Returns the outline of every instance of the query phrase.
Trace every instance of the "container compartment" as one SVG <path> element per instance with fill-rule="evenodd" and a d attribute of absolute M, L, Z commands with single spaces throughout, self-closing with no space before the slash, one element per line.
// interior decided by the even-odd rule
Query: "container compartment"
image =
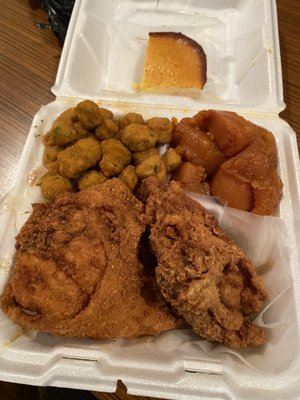
<path fill-rule="evenodd" d="M 202 340 L 190 330 L 172 331 L 153 337 L 128 340 L 97 341 L 54 337 L 43 333 L 25 332 L 0 312 L 0 353 L 0 379 L 39 385 L 67 386 L 103 391 L 114 391 L 118 380 L 122 380 L 132 393 L 174 399 L 206 399 L 210 396 L 228 399 L 234 398 L 247 399 L 279 398 L 277 391 L 285 389 L 292 393 L 299 383 L 300 361 L 299 351 L 300 345 L 299 314 L 300 295 L 296 289 L 299 285 L 299 256 L 296 243 L 299 233 L 293 215 L 299 215 L 299 176 L 294 163 L 297 156 L 296 144 L 293 131 L 282 120 L 270 116 L 243 114 L 245 118 L 272 131 L 276 139 L 278 149 L 280 174 L 284 184 L 284 194 L 277 217 L 262 217 L 228 208 L 224 211 L 213 199 L 191 194 L 214 213 L 221 224 L 244 249 L 258 267 L 270 295 L 263 310 L 255 322 L 267 329 L 268 343 L 260 348 L 252 348 L 236 351 Z M 0 216 L 0 223 L 3 228 L 0 233 L 0 291 L 8 278 L 14 255 L 14 238 L 30 214 L 32 202 L 42 201 L 40 190 L 33 178 L 43 173 L 42 162 L 43 147 L 42 136 L 51 126 L 55 118 L 64 110 L 77 104 L 78 99 L 58 100 L 41 108 L 34 120 L 27 140 L 14 187 L 3 201 Z M 129 111 L 140 112 L 144 117 L 163 116 L 180 118 L 193 115 L 191 111 L 179 113 L 170 109 L 140 105 L 100 102 L 101 106 L 111 109 L 117 116 Z"/>

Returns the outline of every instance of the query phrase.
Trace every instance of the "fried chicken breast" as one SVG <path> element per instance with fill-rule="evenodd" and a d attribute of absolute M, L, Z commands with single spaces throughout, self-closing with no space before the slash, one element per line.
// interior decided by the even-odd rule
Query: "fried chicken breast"
<path fill-rule="evenodd" d="M 261 328 L 252 324 L 249 317 L 260 310 L 266 297 L 266 292 L 261 279 L 256 273 L 255 267 L 247 256 L 243 252 L 221 229 L 212 215 L 197 202 L 187 197 L 182 190 L 179 183 L 173 181 L 166 187 L 158 187 L 153 179 L 147 179 L 141 189 L 141 196 L 147 203 L 146 207 L 145 222 L 150 225 L 150 234 L 149 239 L 154 253 L 157 258 L 156 281 L 165 299 L 192 327 L 197 334 L 209 340 L 222 343 L 232 348 L 242 348 L 250 345 L 257 346 L 262 344 L 266 341 L 265 333 Z"/>
<path fill-rule="evenodd" d="M 33 213 L 25 224 L 16 238 L 16 253 L 13 271 L 1 297 L 1 307 L 10 318 L 24 327 L 59 335 L 96 338 L 97 339 L 126 338 L 149 334 L 153 335 L 177 327 L 177 320 L 170 314 L 162 297 L 156 289 L 152 277 L 146 274 L 138 255 L 141 236 L 146 228 L 140 217 L 145 206 L 135 197 L 119 179 L 113 179 L 78 193 L 66 193 L 57 197 L 53 203 L 33 205 Z"/>

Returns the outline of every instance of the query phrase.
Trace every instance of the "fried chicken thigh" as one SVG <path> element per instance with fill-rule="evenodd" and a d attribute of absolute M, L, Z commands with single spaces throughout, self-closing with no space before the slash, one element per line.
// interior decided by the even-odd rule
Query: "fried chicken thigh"
<path fill-rule="evenodd" d="M 60 335 L 106 339 L 122 337 L 126 338 L 158 333 L 177 327 L 177 321 L 169 312 L 163 299 L 153 284 L 153 277 L 147 275 L 138 255 L 141 236 L 145 229 L 140 217 L 145 205 L 132 195 L 125 185 L 118 179 L 113 179 L 78 193 L 66 193 L 59 196 L 52 204 L 37 204 L 33 206 L 33 213 L 16 238 L 16 249 L 15 264 L 10 278 L 1 297 L 1 307 L 10 318 L 25 327 Z"/>
<path fill-rule="evenodd" d="M 150 227 L 150 235 L 149 239 L 158 263 L 156 274 L 157 283 L 165 299 L 192 327 L 197 334 L 211 341 L 220 342 L 232 348 L 242 348 L 250 345 L 257 346 L 263 344 L 266 340 L 264 331 L 250 322 L 249 317 L 260 310 L 266 297 L 266 292 L 261 279 L 256 273 L 255 267 L 250 260 L 236 244 L 221 230 L 213 216 L 195 201 L 185 196 L 178 182 L 172 181 L 168 187 L 159 188 L 153 180 L 147 180 L 141 190 L 141 195 L 147 202 L 145 218 Z"/>

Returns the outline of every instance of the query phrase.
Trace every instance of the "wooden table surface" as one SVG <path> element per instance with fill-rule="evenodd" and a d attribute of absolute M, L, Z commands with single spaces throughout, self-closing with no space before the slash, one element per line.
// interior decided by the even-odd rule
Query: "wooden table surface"
<path fill-rule="evenodd" d="M 44 11 L 39 8 L 37 0 L 12 0 L 8 1 L 0 0 L 1 9 L 0 18 L 0 198 L 7 192 L 13 180 L 16 169 L 33 117 L 42 105 L 51 102 L 54 98 L 50 91 L 51 86 L 53 85 L 61 53 L 61 45 L 51 30 L 41 30 L 36 28 L 36 23 L 41 22 L 47 23 L 47 17 Z M 281 115 L 292 127 L 296 132 L 299 150 L 300 148 L 300 58 L 299 54 L 300 44 L 300 2 L 296 0 L 277 0 L 280 39 L 283 73 L 284 95 L 286 104 L 286 108 Z M 119 386 L 117 394 L 113 395 L 107 394 L 101 395 L 101 400 L 118 399 L 147 399 L 140 396 L 132 396 L 126 395 L 124 387 Z"/>

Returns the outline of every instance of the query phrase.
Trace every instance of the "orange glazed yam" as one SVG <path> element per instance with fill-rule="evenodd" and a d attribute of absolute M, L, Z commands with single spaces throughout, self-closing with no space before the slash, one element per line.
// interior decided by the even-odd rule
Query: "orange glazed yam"
<path fill-rule="evenodd" d="M 269 215 L 273 214 L 277 207 L 280 201 L 282 194 L 282 187 L 283 185 L 279 177 L 274 174 L 273 175 L 269 182 L 267 187 L 257 187 L 253 188 L 254 200 L 255 206 L 252 212 L 261 215 Z"/>
<path fill-rule="evenodd" d="M 277 159 L 276 149 L 273 145 L 273 141 L 265 140 L 265 136 L 257 136 L 253 142 L 241 152 L 235 156 L 227 160 L 222 166 L 223 170 L 241 180 L 245 182 L 253 183 L 259 181 L 265 186 L 276 167 Z"/>
<path fill-rule="evenodd" d="M 176 148 L 176 151 L 181 155 L 182 159 L 190 162 L 196 165 L 201 165 L 206 171 L 208 175 L 212 175 L 217 171 L 219 167 L 226 159 L 225 157 L 213 141 L 211 141 L 205 133 L 201 131 L 195 131 L 194 134 L 186 134 L 180 143 Z"/>
<path fill-rule="evenodd" d="M 209 184 L 204 181 L 206 177 L 205 169 L 199 165 L 195 165 L 189 162 L 184 162 L 172 175 L 172 180 L 180 181 L 181 187 L 185 190 L 199 193 L 204 194 L 210 194 Z"/>
<path fill-rule="evenodd" d="M 229 206 L 261 215 L 271 215 L 275 213 L 282 196 L 282 182 L 277 171 L 278 163 L 276 141 L 272 133 L 262 127 L 258 126 L 233 112 L 212 110 L 205 110 L 199 112 L 191 118 L 185 117 L 174 127 L 172 145 L 181 156 L 182 160 L 204 168 L 208 178 L 206 181 L 210 186 L 211 193 Z M 175 172 L 176 179 L 182 181 L 183 174 Z"/>
<path fill-rule="evenodd" d="M 149 36 L 144 67 L 143 79 L 141 85 L 141 90 L 148 90 L 172 87 L 181 88 L 191 88 L 202 89 L 206 82 L 206 56 L 202 47 L 196 42 L 181 33 L 173 32 L 150 32 Z"/>
<path fill-rule="evenodd" d="M 212 195 L 216 196 L 225 201 L 229 207 L 231 207 L 246 211 L 250 211 L 253 209 L 254 203 L 253 199 L 252 188 L 249 183 L 243 182 L 233 176 L 228 174 L 221 169 L 214 175 L 211 184 L 211 189 Z"/>
<path fill-rule="evenodd" d="M 214 136 L 215 141 L 219 147 L 227 157 L 231 157 L 245 149 L 253 140 L 259 129 L 259 128 L 249 121 L 245 120 L 244 118 L 233 112 L 210 110 L 210 117 L 208 120 L 208 129 Z"/>

